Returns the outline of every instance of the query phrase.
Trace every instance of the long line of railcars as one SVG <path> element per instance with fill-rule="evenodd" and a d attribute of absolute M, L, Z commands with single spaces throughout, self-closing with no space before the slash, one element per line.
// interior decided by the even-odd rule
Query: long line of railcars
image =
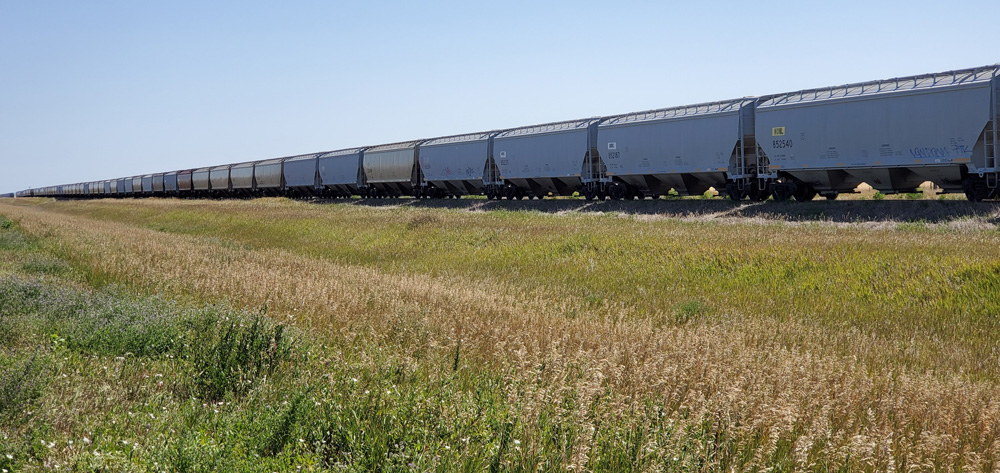
<path fill-rule="evenodd" d="M 998 198 L 997 129 L 1000 64 L 976 68 L 639 112 L 317 153 L 25 190 L 15 195 L 79 198 L 159 196 L 188 197 L 246 197 L 259 196 L 338 197 L 358 196 L 371 198 L 404 196 L 443 198 L 480 194 L 492 199 L 520 199 L 579 193 L 589 199 L 629 199 L 661 196 L 672 190 L 694 196 L 714 187 L 734 199 L 813 200 L 818 194 L 832 199 L 865 183 L 884 193 L 911 192 L 928 180 L 947 192 L 963 192 L 971 201 Z"/>

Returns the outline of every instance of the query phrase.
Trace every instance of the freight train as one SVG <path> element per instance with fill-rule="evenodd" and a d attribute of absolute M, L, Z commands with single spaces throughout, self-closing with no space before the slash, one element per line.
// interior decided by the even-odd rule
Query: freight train
<path fill-rule="evenodd" d="M 623 114 L 316 153 L 256 161 L 30 189 L 15 195 L 90 198 L 157 196 L 168 197 L 246 197 L 261 196 L 381 198 L 385 197 L 456 198 L 466 195 L 484 195 L 490 199 L 523 199 L 578 194 L 589 200 L 656 198 L 669 192 L 698 196 L 712 187 L 734 200 L 811 200 L 820 195 L 830 200 L 865 183 L 883 193 L 913 192 L 922 183 L 929 180 L 946 192 L 963 192 L 970 201 L 998 198 L 997 137 L 1000 64 L 975 68 Z"/>

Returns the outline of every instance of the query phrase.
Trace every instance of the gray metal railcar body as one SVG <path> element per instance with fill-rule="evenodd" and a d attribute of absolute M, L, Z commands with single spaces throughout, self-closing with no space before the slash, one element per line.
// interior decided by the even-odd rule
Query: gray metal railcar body
<path fill-rule="evenodd" d="M 231 188 L 230 173 L 231 165 L 221 165 L 210 168 L 210 172 L 211 190 L 214 195 L 224 195 L 229 193 Z"/>
<path fill-rule="evenodd" d="M 759 165 L 763 178 L 790 180 L 798 186 L 804 184 L 833 198 L 839 192 L 850 192 L 863 181 L 884 193 L 914 191 L 923 181 L 932 181 L 946 191 L 963 190 L 963 182 L 984 172 L 981 184 L 996 186 L 996 162 L 993 146 L 994 134 L 991 117 L 996 117 L 997 66 L 877 81 L 777 95 L 760 101 L 757 106 L 757 139 L 767 160 Z"/>
<path fill-rule="evenodd" d="M 211 168 L 206 167 L 193 170 L 192 173 L 192 190 L 201 195 L 209 194 L 212 188 L 211 183 Z"/>
<path fill-rule="evenodd" d="M 248 195 L 252 194 L 254 187 L 254 162 L 246 162 L 232 165 L 229 172 L 231 189 L 235 193 L 242 195 Z M 214 175 L 213 177 L 213 189 L 214 187 Z"/>
<path fill-rule="evenodd" d="M 317 195 L 322 188 L 322 182 L 320 176 L 317 157 L 323 154 L 312 154 L 302 155 L 287 158 L 284 162 L 282 171 L 285 187 L 291 193 L 301 196 L 310 196 Z"/>
<path fill-rule="evenodd" d="M 403 142 L 381 145 L 365 149 L 361 159 L 363 172 L 363 182 L 358 183 L 374 195 L 396 196 L 405 195 L 420 195 L 424 183 L 418 165 L 420 141 Z"/>
<path fill-rule="evenodd" d="M 153 192 L 153 175 L 145 175 L 141 177 L 141 192 L 145 194 L 149 194 Z"/>
<path fill-rule="evenodd" d="M 103 186 L 104 186 L 103 190 L 103 194 L 112 194 L 113 192 L 113 184 L 115 184 L 115 181 L 111 180 L 112 181 L 104 181 Z"/>
<path fill-rule="evenodd" d="M 180 195 L 188 195 L 193 189 L 193 181 L 192 176 L 193 174 L 193 170 L 183 170 L 177 172 L 177 190 Z"/>
<path fill-rule="evenodd" d="M 152 176 L 152 192 L 155 194 L 162 194 L 164 191 L 164 173 L 157 173 Z"/>
<path fill-rule="evenodd" d="M 322 187 L 336 196 L 344 197 L 359 194 L 359 187 L 363 180 L 361 164 L 365 152 L 365 148 L 355 148 L 329 152 L 321 155 L 316 159 Z"/>
<path fill-rule="evenodd" d="M 745 136 L 753 137 L 753 100 L 738 99 L 613 116 L 603 119 L 598 127 L 598 145 L 607 176 L 628 186 L 628 191 L 643 195 L 662 195 L 673 189 L 682 194 L 701 195 L 711 187 L 723 190 L 727 182 L 727 174 L 737 155 L 741 140 Z"/>
<path fill-rule="evenodd" d="M 581 176 L 585 168 L 591 169 L 589 156 L 597 151 L 597 125 L 600 119 L 584 119 L 531 126 L 507 130 L 496 135 L 493 140 L 494 158 L 501 178 L 505 184 L 504 195 L 511 199 L 522 196 L 543 196 L 548 194 L 569 195 L 581 188 L 582 180 Z"/>
<path fill-rule="evenodd" d="M 173 171 L 163 174 L 163 191 L 168 194 L 173 195 L 177 194 L 178 188 L 178 171 Z"/>
<path fill-rule="evenodd" d="M 450 195 L 481 194 L 484 190 L 484 171 L 490 164 L 490 153 L 492 149 L 492 138 L 497 132 L 482 132 L 431 139 L 420 144 L 419 158 L 420 169 L 428 186 L 438 190 L 439 196 Z"/>
<path fill-rule="evenodd" d="M 131 194 L 135 193 L 135 178 L 127 178 L 122 181 L 124 181 L 124 192 L 131 195 Z M 139 189 L 141 190 L 141 181 Z"/>
<path fill-rule="evenodd" d="M 255 162 L 253 173 L 254 175 L 255 189 L 258 193 L 266 195 L 279 195 L 284 187 L 282 173 L 282 169 L 285 158 L 278 158 Z"/>

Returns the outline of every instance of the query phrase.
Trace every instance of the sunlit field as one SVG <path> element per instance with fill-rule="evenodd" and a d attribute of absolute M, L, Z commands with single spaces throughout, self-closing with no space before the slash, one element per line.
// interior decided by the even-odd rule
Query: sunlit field
<path fill-rule="evenodd" d="M 0 467 L 10 471 L 70 468 L 81 470 L 246 470 L 623 471 L 995 471 L 1000 458 L 1000 206 L 926 196 L 860 196 L 843 201 L 736 203 L 717 198 L 595 203 L 572 199 L 520 202 L 469 200 L 428 202 L 408 199 L 306 203 L 280 199 L 209 201 L 167 199 L 68 201 L 0 199 Z"/>

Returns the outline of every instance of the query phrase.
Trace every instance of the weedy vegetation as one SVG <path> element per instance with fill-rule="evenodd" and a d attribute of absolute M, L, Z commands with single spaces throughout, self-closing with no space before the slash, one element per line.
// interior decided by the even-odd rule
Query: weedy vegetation
<path fill-rule="evenodd" d="M 633 205 L 676 206 L 667 216 L 578 200 L 574 211 L 546 201 L 533 211 L 514 211 L 480 199 L 439 208 L 415 203 L 314 205 L 275 199 L 212 202 L 169 200 L 62 202 L 32 199 L 0 202 L 0 340 L 0 468 L 10 471 L 52 470 L 244 471 L 307 470 L 388 471 L 765 471 L 993 471 L 1000 467 L 1000 237 L 998 208 L 932 200 L 910 201 L 886 202 L 733 204 L 699 197 Z M 901 222 L 864 213 L 867 205 L 909 205 L 914 216 Z"/>

